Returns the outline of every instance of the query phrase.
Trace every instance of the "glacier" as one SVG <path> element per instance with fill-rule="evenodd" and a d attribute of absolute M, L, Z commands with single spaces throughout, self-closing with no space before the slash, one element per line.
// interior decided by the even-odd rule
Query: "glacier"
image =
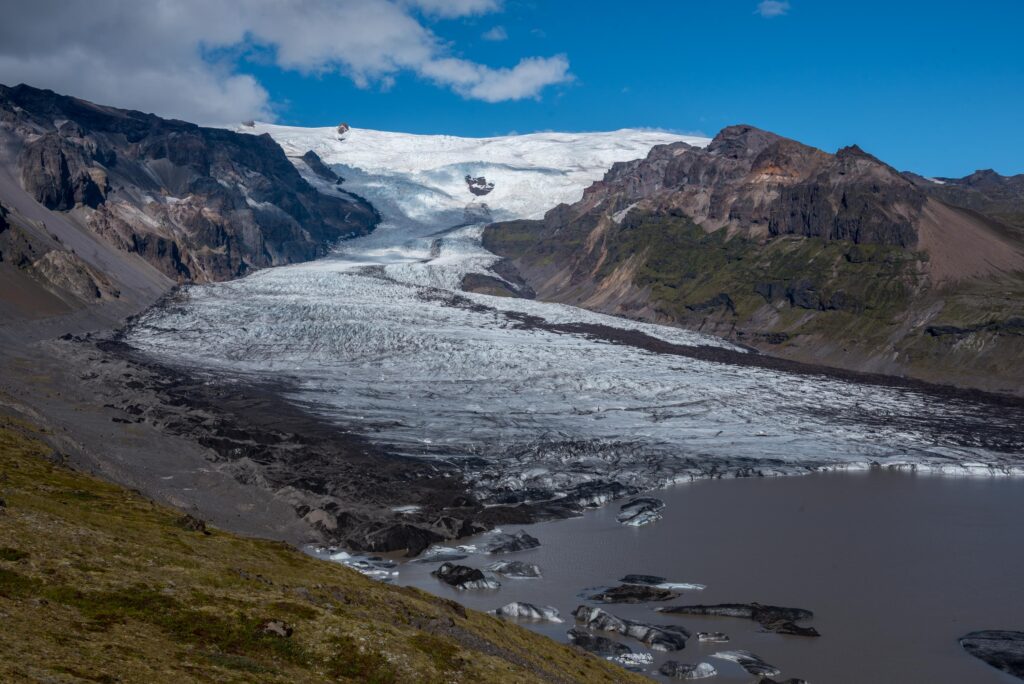
<path fill-rule="evenodd" d="M 700 147 L 709 140 L 657 131 L 625 130 L 606 133 L 550 133 L 477 139 L 390 133 L 354 128 L 340 135 L 335 128 L 311 129 L 259 124 L 238 131 L 273 136 L 306 179 L 325 193 L 357 193 L 377 206 L 384 220 L 373 234 L 341 243 L 330 256 L 314 262 L 264 270 L 232 282 L 187 286 L 139 318 L 126 332 L 126 342 L 163 362 L 199 368 L 216 375 L 275 379 L 288 387 L 288 399 L 398 452 L 457 464 L 488 501 L 533 501 L 557 498 L 588 483 L 587 505 L 693 478 L 801 473 L 824 469 L 863 469 L 875 466 L 971 475 L 1024 474 L 1022 409 L 922 391 L 655 353 L 553 325 L 581 324 L 632 331 L 678 345 L 719 347 L 744 352 L 727 341 L 685 330 L 601 315 L 564 305 L 462 292 L 458 288 L 466 273 L 489 273 L 497 258 L 481 247 L 480 234 L 485 221 L 538 217 L 558 203 L 574 201 L 615 162 L 644 157 L 652 146 L 681 140 Z M 311 149 L 345 181 L 339 184 L 320 177 L 301 157 Z M 485 196 L 472 193 L 467 176 L 495 184 Z"/>

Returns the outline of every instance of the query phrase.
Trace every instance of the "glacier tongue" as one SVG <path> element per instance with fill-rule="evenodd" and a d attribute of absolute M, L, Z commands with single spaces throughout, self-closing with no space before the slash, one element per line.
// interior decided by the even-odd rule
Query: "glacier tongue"
<path fill-rule="evenodd" d="M 864 468 L 870 463 L 958 472 L 1022 472 L 1018 408 L 995 413 L 990 406 L 910 391 L 659 354 L 549 327 L 577 323 L 633 330 L 676 344 L 733 347 L 727 342 L 688 331 L 613 318 L 562 305 L 456 292 L 464 273 L 485 271 L 496 259 L 480 246 L 477 218 L 485 200 L 492 218 L 534 217 L 558 203 L 572 201 L 613 162 L 644 156 L 651 145 L 682 139 L 697 145 L 707 141 L 648 131 L 583 134 L 543 134 L 474 140 L 444 136 L 417 136 L 352 129 L 340 141 L 335 129 L 302 129 L 259 124 L 254 132 L 270 132 L 305 176 L 325 192 L 354 192 L 368 198 L 381 212 L 385 222 L 374 234 L 344 243 L 334 255 L 315 262 L 261 271 L 238 281 L 184 288 L 175 300 L 144 315 L 128 332 L 128 342 L 162 359 L 224 372 L 287 378 L 295 388 L 294 399 L 401 452 L 464 461 L 467 472 L 485 491 L 522 500 L 556 496 L 583 485 L 614 481 L 634 491 L 695 476 L 802 472 L 823 468 Z M 316 176 L 299 157 L 311 149 L 346 180 L 340 188 Z M 484 197 L 471 192 L 466 175 L 495 184 Z"/>

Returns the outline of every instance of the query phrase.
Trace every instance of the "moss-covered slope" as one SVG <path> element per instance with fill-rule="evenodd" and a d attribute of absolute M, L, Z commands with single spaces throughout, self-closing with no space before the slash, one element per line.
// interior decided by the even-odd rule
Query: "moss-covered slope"
<path fill-rule="evenodd" d="M 202 531 L 195 521 L 122 488 L 70 470 L 50 461 L 50 451 L 30 426 L 0 416 L 0 625 L 0 681 L 7 682 L 431 682 L 611 682 L 644 681 L 610 664 L 510 624 L 422 592 L 375 583 L 346 568 L 319 561 L 280 543 L 244 538 L 217 530 Z"/>
<path fill-rule="evenodd" d="M 730 338 L 786 358 L 867 371 L 913 376 L 924 380 L 1018 393 L 1024 385 L 1024 274 L 1004 274 L 935 286 L 928 272 L 929 253 L 894 245 L 865 244 L 799 236 L 751 237 L 722 230 L 707 232 L 685 216 L 664 216 L 634 210 L 618 222 L 590 213 L 556 221 L 520 221 L 496 224 L 485 231 L 484 246 L 509 260 L 541 298 L 578 305 L 609 313 L 683 326 Z"/>

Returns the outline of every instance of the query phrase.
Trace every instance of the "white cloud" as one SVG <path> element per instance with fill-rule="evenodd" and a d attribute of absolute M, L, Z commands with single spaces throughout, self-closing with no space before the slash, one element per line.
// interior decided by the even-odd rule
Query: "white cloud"
<path fill-rule="evenodd" d="M 415 13 L 449 19 L 499 10 L 498 0 L 247 0 L 242 8 L 229 0 L 106 0 L 96 3 L 37 0 L 7 10 L 0 26 L 0 81 L 9 85 L 24 82 L 101 102 L 207 123 L 225 123 L 250 118 L 272 119 L 273 105 L 267 92 L 255 78 L 233 71 L 229 59 L 211 59 L 210 55 L 236 55 L 240 51 L 259 47 L 279 67 L 308 74 L 341 72 L 361 87 L 375 85 L 386 88 L 400 72 L 411 72 L 469 98 L 492 102 L 538 97 L 545 87 L 572 80 L 566 56 L 524 58 L 513 68 L 496 68 L 451 56 L 451 47 L 435 35 Z"/>
<path fill-rule="evenodd" d="M 790 3 L 786 0 L 762 0 L 757 7 L 756 13 L 760 14 L 763 18 L 771 18 L 786 15 L 790 8 Z"/>
<path fill-rule="evenodd" d="M 497 25 L 482 34 L 482 38 L 485 40 L 497 42 L 508 40 L 508 35 L 506 30 L 503 26 Z"/>
<path fill-rule="evenodd" d="M 429 15 L 447 18 L 476 15 L 497 11 L 501 8 L 501 3 L 497 0 L 407 0 L 406 4 L 416 7 Z"/>
<path fill-rule="evenodd" d="M 515 67 L 495 69 L 463 60 L 451 58 L 433 61 L 425 67 L 423 74 L 441 84 L 449 85 L 464 97 L 493 103 L 508 100 L 518 100 L 536 97 L 546 84 L 570 82 L 573 78 L 569 71 L 569 61 L 563 54 L 549 58 L 524 58 Z"/>

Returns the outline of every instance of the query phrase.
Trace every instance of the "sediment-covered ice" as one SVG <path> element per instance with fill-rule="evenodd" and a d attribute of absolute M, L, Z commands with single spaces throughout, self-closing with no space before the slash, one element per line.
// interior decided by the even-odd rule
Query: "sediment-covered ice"
<path fill-rule="evenodd" d="M 486 271 L 496 259 L 480 246 L 481 216 L 497 219 L 538 216 L 557 203 L 573 201 L 614 162 L 645 156 L 651 145 L 682 139 L 666 132 L 624 131 L 602 134 L 549 134 L 474 140 L 439 136 L 413 136 L 352 129 L 340 139 L 335 129 L 302 129 L 257 125 L 280 142 L 300 170 L 325 192 L 357 192 L 373 202 L 386 220 L 372 235 L 343 243 L 336 254 L 316 262 L 261 271 L 235 282 L 186 287 L 163 306 L 147 312 L 129 331 L 127 341 L 167 362 L 282 381 L 292 388 L 292 399 L 399 452 L 461 463 L 484 496 L 509 501 L 576 495 L 582 505 L 696 477 L 788 474 L 827 469 L 863 469 L 871 465 L 962 474 L 1022 473 L 1022 410 L 913 391 L 659 354 L 535 324 L 586 323 L 636 331 L 681 345 L 733 345 L 698 333 L 605 316 L 562 305 L 457 292 L 465 273 Z M 311 148 L 346 180 L 340 190 L 316 179 L 299 157 Z M 464 176 L 485 177 L 495 188 L 482 198 L 471 193 Z"/>

